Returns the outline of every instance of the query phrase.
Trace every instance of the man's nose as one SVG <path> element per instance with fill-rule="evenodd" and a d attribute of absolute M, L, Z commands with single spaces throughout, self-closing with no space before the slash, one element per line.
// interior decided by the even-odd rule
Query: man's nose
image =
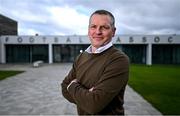
<path fill-rule="evenodd" d="M 101 34 L 102 33 L 102 29 L 99 27 L 97 28 L 96 29 L 96 34 Z"/>

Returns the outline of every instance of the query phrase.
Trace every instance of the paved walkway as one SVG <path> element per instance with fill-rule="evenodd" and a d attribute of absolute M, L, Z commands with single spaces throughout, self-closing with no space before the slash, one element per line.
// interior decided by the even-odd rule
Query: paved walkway
<path fill-rule="evenodd" d="M 63 98 L 59 85 L 63 79 L 66 74 L 67 74 L 71 67 L 71 64 L 56 64 L 50 65 L 46 64 L 38 68 L 34 68 L 30 65 L 28 64 L 24 65 L 0 64 L 0 70 L 24 70 L 27 72 L 22 73 L 11 78 L 8 78 L 2 81 L 0 81 L 0 114 L 3 115 L 27 115 L 25 114 L 32 115 L 64 115 L 66 114 L 71 115 L 75 115 L 77 114 L 76 110 L 76 106 L 70 103 Z M 160 115 L 162 114 L 155 109 L 140 96 L 135 92 L 128 86 L 125 95 L 125 113 L 128 115 Z"/>

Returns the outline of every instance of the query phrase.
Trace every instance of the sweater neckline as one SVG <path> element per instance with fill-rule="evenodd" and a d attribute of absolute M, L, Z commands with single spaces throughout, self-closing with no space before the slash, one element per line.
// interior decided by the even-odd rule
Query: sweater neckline
<path fill-rule="evenodd" d="M 115 47 L 113 46 L 110 47 L 104 51 L 100 53 L 92 53 L 84 52 L 90 56 L 94 56 L 92 57 L 103 55 L 101 54 L 105 54 L 105 53 Z"/>

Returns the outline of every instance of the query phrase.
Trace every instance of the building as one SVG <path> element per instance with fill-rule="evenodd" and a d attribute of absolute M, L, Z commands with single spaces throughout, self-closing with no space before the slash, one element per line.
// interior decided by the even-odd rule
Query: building
<path fill-rule="evenodd" d="M 76 57 L 80 52 L 85 50 L 89 46 L 90 42 L 87 36 L 0 36 L 0 63 L 31 63 L 38 60 L 42 60 L 48 63 L 69 62 L 73 62 Z M 122 50 L 129 56 L 131 63 L 145 64 L 149 65 L 156 64 L 180 64 L 180 35 L 116 35 L 113 39 L 113 43 L 117 48 Z"/>
<path fill-rule="evenodd" d="M 0 36 L 3 35 L 17 35 L 18 33 L 17 28 L 18 30 L 18 25 L 17 21 L 11 19 L 7 17 L 0 14 Z"/>

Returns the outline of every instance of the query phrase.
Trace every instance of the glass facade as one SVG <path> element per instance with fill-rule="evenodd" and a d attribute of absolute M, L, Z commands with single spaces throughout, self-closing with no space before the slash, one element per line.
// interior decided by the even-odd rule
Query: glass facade
<path fill-rule="evenodd" d="M 124 52 L 128 55 L 131 63 L 145 64 L 146 62 L 146 45 L 123 45 L 125 44 L 122 45 L 116 44 L 115 47 L 122 50 Z"/>
<path fill-rule="evenodd" d="M 75 59 L 79 54 L 81 50 L 83 51 L 90 45 L 85 44 L 81 45 L 69 44 L 62 45 L 62 44 L 60 45 L 53 45 L 53 62 L 73 62 Z"/>
<path fill-rule="evenodd" d="M 6 46 L 5 44 L 6 56 L 6 62 L 9 63 L 31 63 L 38 60 L 41 60 L 47 63 L 48 63 L 49 59 L 48 46 L 47 44 L 41 45 L 43 44 L 36 45 L 38 44 L 32 45 L 24 45 L 26 44 L 21 45 L 7 44 Z M 168 44 L 153 44 L 152 47 L 152 64 L 180 64 L 180 46 L 177 44 L 170 45 Z M 79 55 L 80 51 L 84 51 L 89 45 L 90 44 L 55 44 L 53 45 L 52 46 L 52 53 L 53 61 L 54 63 L 63 62 L 73 62 L 78 55 Z M 115 47 L 123 51 L 129 56 L 130 60 L 131 63 L 146 64 L 146 61 L 147 45 L 143 44 L 114 44 Z"/>
<path fill-rule="evenodd" d="M 153 45 L 152 48 L 152 63 L 155 64 L 180 64 L 180 46 L 178 45 Z"/>
<path fill-rule="evenodd" d="M 29 63 L 39 60 L 41 60 L 45 62 L 48 62 L 48 45 L 6 45 L 6 62 L 9 63 Z"/>
<path fill-rule="evenodd" d="M 30 48 L 29 46 L 15 45 L 6 45 L 6 62 L 9 63 L 17 63 L 15 62 L 20 63 L 29 62 L 30 60 L 30 56 L 29 51 L 30 53 Z"/>
<path fill-rule="evenodd" d="M 73 62 L 78 55 L 79 55 L 81 49 L 82 50 L 84 51 L 89 45 L 74 45 L 70 44 L 68 45 L 53 45 L 53 62 Z M 129 56 L 131 63 L 141 63 L 145 64 L 146 62 L 146 45 L 125 45 L 115 44 L 117 45 L 113 45 L 117 48 L 122 50 L 123 51 Z"/>

